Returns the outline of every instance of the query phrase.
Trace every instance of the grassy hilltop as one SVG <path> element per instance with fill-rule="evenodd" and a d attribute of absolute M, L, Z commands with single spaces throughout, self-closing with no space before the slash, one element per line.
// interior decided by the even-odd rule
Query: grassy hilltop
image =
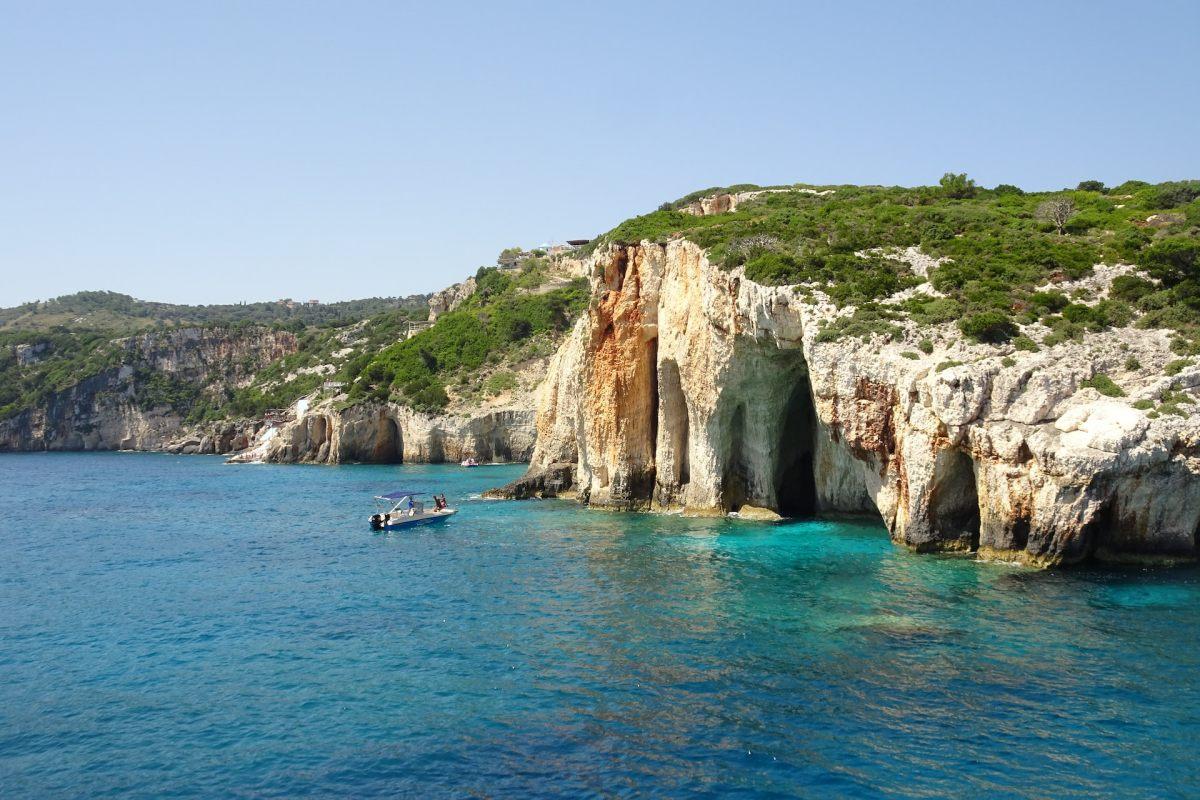
<path fill-rule="evenodd" d="M 1087 180 L 1071 191 L 1028 193 L 1008 184 L 985 190 L 963 175 L 947 174 L 937 187 L 810 186 L 774 187 L 729 213 L 698 217 L 680 210 L 702 195 L 758 189 L 752 185 L 709 189 L 663 205 L 658 211 L 625 221 L 596 242 L 660 241 L 680 234 L 708 249 L 711 260 L 728 268 L 744 265 L 747 277 L 764 284 L 808 284 L 818 287 L 839 305 L 857 307 L 853 315 L 826 332 L 826 337 L 888 333 L 898 315 L 931 324 L 957 320 L 963 334 L 981 341 L 1002 341 L 1018 336 L 1018 323 L 1040 320 L 1053 329 L 1054 341 L 1080 337 L 1085 330 L 1130 324 L 1175 329 L 1180 354 L 1200 351 L 1200 180 L 1153 184 L 1132 180 L 1111 189 Z M 1052 287 L 1056 283 L 1085 276 L 1097 263 L 1128 263 L 1140 267 L 1144 275 L 1118 277 L 1110 299 L 1088 307 Z M 951 259 L 932 270 L 927 280 L 944 298 L 919 295 L 900 305 L 881 306 L 877 301 L 923 281 L 901 261 L 885 257 L 888 249 L 918 246 L 928 256 Z"/>
<path fill-rule="evenodd" d="M 766 284 L 800 284 L 808 291 L 818 289 L 848 311 L 821 331 L 821 339 L 895 333 L 902 317 L 928 326 L 955 322 L 965 337 L 1036 350 L 1040 346 L 1021 334 L 1021 326 L 1039 321 L 1051 328 L 1042 345 L 1080 338 L 1086 331 L 1128 325 L 1175 330 L 1174 349 L 1185 357 L 1200 353 L 1200 180 L 1152 185 L 1134 180 L 1110 189 L 1090 180 L 1069 191 L 1029 193 L 1010 185 L 981 189 L 964 175 L 946 175 L 937 187 L 777 186 L 741 203 L 734 212 L 698 216 L 682 210 L 702 196 L 759 189 L 750 185 L 703 190 L 622 223 L 589 246 L 686 237 L 706 248 L 712 261 L 726 268 L 744 267 L 748 278 Z M 55 393 L 124 363 L 119 337 L 186 326 L 218 328 L 233 336 L 264 327 L 285 328 L 297 334 L 299 350 L 259 371 L 245 385 L 185 382 L 140 363 L 138 404 L 171 406 L 192 422 L 261 414 L 265 409 L 284 406 L 330 382 L 343 386 L 348 403 L 391 400 L 428 413 L 444 410 L 456 399 L 470 402 L 510 387 L 518 364 L 547 355 L 587 304 L 587 281 L 550 280 L 551 262 L 534 256 L 515 269 L 480 268 L 475 294 L 429 329 L 405 339 L 409 323 L 427 316 L 426 297 L 382 298 L 314 306 L 267 303 L 215 306 L 184 306 L 147 302 L 108 292 L 87 292 L 0 311 L 0 420 L 44 403 Z M 1099 263 L 1136 265 L 1137 271 L 1115 278 L 1110 297 L 1098 302 L 1055 287 L 1087 275 Z M 906 261 L 888 256 L 912 245 L 939 261 L 926 277 L 913 274 Z M 894 294 L 927 282 L 936 293 L 915 292 L 898 302 Z"/>

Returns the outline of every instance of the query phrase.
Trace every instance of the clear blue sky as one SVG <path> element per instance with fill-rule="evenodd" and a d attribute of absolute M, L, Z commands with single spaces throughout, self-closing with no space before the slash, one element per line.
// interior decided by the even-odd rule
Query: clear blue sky
<path fill-rule="evenodd" d="M 947 170 L 966 171 L 986 186 L 1005 181 L 1029 188 L 1057 188 L 1085 180 L 1200 178 L 1200 2 L 991 2 L 686 3 L 226 2 L 0 2 L 0 306 L 96 287 L 175 302 L 222 302 L 290 297 L 330 300 L 435 290 L 472 272 L 507 245 L 588 236 L 700 187 L 738 182 L 930 184 Z"/>

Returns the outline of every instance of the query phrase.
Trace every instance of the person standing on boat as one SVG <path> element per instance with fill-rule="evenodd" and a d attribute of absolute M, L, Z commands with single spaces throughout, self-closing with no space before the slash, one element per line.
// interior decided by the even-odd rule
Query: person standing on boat
<path fill-rule="evenodd" d="M 408 502 L 408 516 L 415 516 L 415 506 L 413 498 L 409 495 Z"/>

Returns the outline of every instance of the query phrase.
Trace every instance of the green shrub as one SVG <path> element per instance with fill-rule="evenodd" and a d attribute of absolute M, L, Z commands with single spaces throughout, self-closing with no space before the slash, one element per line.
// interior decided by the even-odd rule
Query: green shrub
<path fill-rule="evenodd" d="M 485 380 L 483 389 L 487 395 L 497 395 L 515 389 L 518 385 L 518 381 L 514 373 L 507 371 L 495 372 Z"/>
<path fill-rule="evenodd" d="M 1109 299 L 1098 302 L 1093 308 L 1093 321 L 1096 326 L 1103 327 L 1125 327 L 1133 321 L 1134 312 L 1128 304 Z"/>
<path fill-rule="evenodd" d="M 1040 291 L 1030 295 L 1029 299 L 1032 304 L 1048 310 L 1055 313 L 1059 312 L 1069 305 L 1070 301 L 1065 294 L 1059 291 L 1054 290 L 1050 291 Z"/>
<path fill-rule="evenodd" d="M 960 308 L 956 320 L 987 312 L 999 312 L 1026 323 L 1066 308 L 1061 291 L 1043 288 L 1049 284 L 1086 277 L 1096 263 L 1133 263 L 1171 273 L 1162 286 L 1131 275 L 1116 280 L 1111 299 L 1127 308 L 1096 305 L 1092 315 L 1080 309 L 1055 330 L 1050 343 L 1078 338 L 1088 330 L 1130 323 L 1135 313 L 1154 313 L 1138 325 L 1167 327 L 1176 331 L 1186 347 L 1200 347 L 1200 278 L 1185 278 L 1192 270 L 1191 250 L 1163 243 L 1173 239 L 1195 244 L 1200 226 L 1200 198 L 1178 206 L 1184 220 L 1164 230 L 1140 226 L 1145 199 L 1161 194 L 1151 185 L 1129 181 L 1106 194 L 1090 191 L 1095 185 L 1084 182 L 1084 191 L 1020 194 L 1007 187 L 979 191 L 966 176 L 949 175 L 944 186 L 910 188 L 841 186 L 822 196 L 785 191 L 767 194 L 742 204 L 736 212 L 699 217 L 672 211 L 656 212 L 624 223 L 597 241 L 665 240 L 679 234 L 706 248 L 712 262 L 729 267 L 745 264 L 750 278 L 771 284 L 800 283 L 822 289 L 838 305 L 859 305 L 919 283 L 900 262 L 871 255 L 859 259 L 855 252 L 920 245 L 926 254 L 947 259 L 929 272 L 928 283 Z M 941 324 L 955 308 L 950 302 L 934 303 L 937 298 L 915 297 L 900 308 L 918 324 Z M 1051 198 L 1072 203 L 1061 235 L 1036 219 L 1038 206 Z M 1183 200 L 1192 189 L 1166 186 L 1169 202 Z"/>
<path fill-rule="evenodd" d="M 1176 359 L 1167 363 L 1164 371 L 1167 376 L 1173 376 L 1178 375 L 1181 371 L 1192 363 L 1191 359 L 1185 359 Z"/>
<path fill-rule="evenodd" d="M 932 353 L 934 349 L 934 345 L 931 339 L 927 338 L 923 338 L 918 344 L 918 349 L 927 355 Z"/>
<path fill-rule="evenodd" d="M 1198 295 L 1196 283 L 1200 278 L 1200 240 L 1177 237 L 1157 242 L 1142 252 L 1140 264 L 1150 276 L 1160 280 L 1167 287 L 1178 287 L 1186 282 L 1184 295 L 1190 298 Z"/>
<path fill-rule="evenodd" d="M 1017 337 L 1013 340 L 1013 344 L 1016 349 L 1020 351 L 1037 352 L 1040 348 L 1031 338 L 1022 335 Z"/>
<path fill-rule="evenodd" d="M 1094 376 L 1081 382 L 1080 387 L 1094 389 L 1104 396 L 1115 397 L 1125 396 L 1125 392 L 1118 386 L 1106 375 L 1102 373 L 1096 373 Z"/>
<path fill-rule="evenodd" d="M 1181 181 L 1179 182 L 1169 182 L 1152 187 L 1145 193 L 1144 207 L 1151 209 L 1169 209 L 1188 204 L 1200 196 L 1200 181 Z"/>
<path fill-rule="evenodd" d="M 952 298 L 936 298 L 919 303 L 914 310 L 913 316 L 915 320 L 922 324 L 940 324 L 954 321 L 960 318 L 963 309 L 960 303 Z"/>
<path fill-rule="evenodd" d="M 1135 303 L 1155 290 L 1155 285 L 1144 279 L 1133 275 L 1123 275 L 1113 279 L 1110 291 L 1110 297 L 1127 303 Z"/>
<path fill-rule="evenodd" d="M 920 355 L 913 351 L 903 351 L 900 355 L 905 358 L 911 360 L 920 360 Z"/>
<path fill-rule="evenodd" d="M 1084 324 L 1090 322 L 1093 318 L 1093 309 L 1087 305 L 1071 303 L 1062 310 L 1062 316 L 1070 322 L 1078 324 Z"/>
<path fill-rule="evenodd" d="M 969 337 L 978 341 L 997 343 L 1006 341 L 1016 335 L 1018 328 L 1012 319 L 1008 315 L 998 311 L 985 311 L 968 316 L 959 320 L 958 325 L 961 331 Z"/>
<path fill-rule="evenodd" d="M 939 373 L 948 369 L 962 365 L 964 362 L 956 360 L 949 360 L 939 363 L 935 368 L 935 372 Z"/>
<path fill-rule="evenodd" d="M 1001 359 L 1001 365 L 1007 368 L 1011 367 L 1016 365 L 1016 360 L 1010 356 L 1006 356 Z"/>
<path fill-rule="evenodd" d="M 1107 189 L 1102 181 L 1096 180 L 1086 180 L 1080 182 L 1075 189 L 1078 191 L 1086 191 L 1103 193 L 1107 191 Z"/>
<path fill-rule="evenodd" d="M 747 277 L 756 282 L 768 285 L 784 285 L 800 283 L 805 280 L 805 272 L 794 256 L 778 253 L 761 253 L 745 263 L 745 273 Z"/>
<path fill-rule="evenodd" d="M 868 303 L 858 307 L 850 316 L 841 316 L 827 323 L 817 335 L 816 342 L 830 342 L 846 337 L 858 338 L 865 341 L 875 334 L 888 339 L 901 335 L 902 329 L 890 321 L 899 315 L 878 304 Z"/>
<path fill-rule="evenodd" d="M 1126 360 L 1123 367 L 1128 371 L 1135 371 L 1140 370 L 1142 365 L 1136 356 L 1130 355 Z"/>
<path fill-rule="evenodd" d="M 1150 399 L 1140 399 L 1132 403 L 1132 407 L 1139 410 L 1147 410 L 1153 408 L 1154 404 Z"/>
<path fill-rule="evenodd" d="M 964 173 L 957 174 L 946 172 L 939 181 L 943 195 L 953 199 L 967 199 L 975 197 L 978 191 L 975 181 L 971 179 Z"/>

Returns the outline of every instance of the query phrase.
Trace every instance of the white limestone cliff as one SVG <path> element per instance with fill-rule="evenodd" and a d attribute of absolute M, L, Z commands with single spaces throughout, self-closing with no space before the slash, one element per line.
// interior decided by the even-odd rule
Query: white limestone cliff
<path fill-rule="evenodd" d="M 1132 403 L 1200 386 L 1200 370 L 1194 366 L 1165 378 L 1162 367 L 1173 358 L 1165 331 L 1115 329 L 1032 353 L 964 341 L 953 325 L 921 329 L 909 321 L 899 338 L 817 340 L 821 325 L 840 312 L 812 287 L 766 287 L 712 265 L 698 246 L 677 238 L 665 244 L 611 245 L 592 256 L 592 306 L 556 354 L 538 397 L 537 441 L 527 482 L 498 494 L 521 496 L 567 463 L 578 499 L 596 506 L 706 514 L 765 508 L 787 515 L 820 512 L 878 513 L 896 541 L 920 551 L 964 550 L 986 557 L 1035 564 L 1069 563 L 1089 557 L 1124 560 L 1194 556 L 1200 516 L 1200 420 L 1167 414 L 1155 418 Z M 1099 372 L 1118 378 L 1127 397 L 1109 398 L 1081 385 Z M 932 353 L 918 352 L 917 342 L 932 338 Z M 1140 368 L 1126 368 L 1133 354 Z"/>
<path fill-rule="evenodd" d="M 472 414 L 425 414 L 397 404 L 366 402 L 344 407 L 337 399 L 328 399 L 310 408 L 295 411 L 281 425 L 265 427 L 248 445 L 248 449 L 231 457 L 231 463 L 275 462 L 329 464 L 351 462 L 378 463 L 427 463 L 456 462 L 472 457 L 482 462 L 529 461 L 535 441 L 535 414 L 531 405 L 483 408 Z"/>

